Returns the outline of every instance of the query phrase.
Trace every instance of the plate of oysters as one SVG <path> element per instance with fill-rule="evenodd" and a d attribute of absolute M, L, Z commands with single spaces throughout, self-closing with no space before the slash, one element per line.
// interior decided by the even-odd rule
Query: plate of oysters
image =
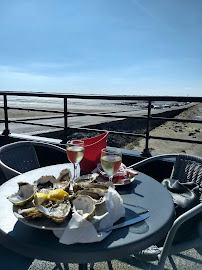
<path fill-rule="evenodd" d="M 72 216 L 75 211 L 86 219 L 89 220 L 95 216 L 97 210 L 102 203 L 104 203 L 104 196 L 110 186 L 114 188 L 113 184 L 109 182 L 103 183 L 97 182 L 96 180 L 99 174 L 95 173 L 85 175 L 78 177 L 73 185 L 73 190 L 70 190 L 70 185 L 71 173 L 69 169 L 65 169 L 60 172 L 58 179 L 52 175 L 48 175 L 42 176 L 31 184 L 26 182 L 19 182 L 18 184 L 19 188 L 17 192 L 7 197 L 9 201 L 13 204 L 13 212 L 17 219 L 25 224 L 36 228 L 48 230 L 64 230 Z"/>

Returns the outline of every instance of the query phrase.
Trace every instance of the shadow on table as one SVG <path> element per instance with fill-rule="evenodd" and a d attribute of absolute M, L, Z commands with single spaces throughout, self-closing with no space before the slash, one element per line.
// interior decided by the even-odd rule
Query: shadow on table
<path fill-rule="evenodd" d="M 33 259 L 20 255 L 0 245 L 0 269 L 3 270 L 15 270 L 13 269 L 27 270 L 30 266 L 32 263 Z"/>
<path fill-rule="evenodd" d="M 136 193 L 135 188 L 142 183 L 141 181 L 137 180 L 136 180 L 132 183 L 127 185 L 121 186 L 116 186 L 116 188 L 117 192 L 121 195 L 128 194 L 134 194 L 138 196 L 143 197 L 143 195 L 138 193 Z"/>

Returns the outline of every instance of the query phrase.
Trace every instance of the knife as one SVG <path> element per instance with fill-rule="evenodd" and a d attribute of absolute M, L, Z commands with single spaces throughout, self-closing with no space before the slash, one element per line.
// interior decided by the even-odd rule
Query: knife
<path fill-rule="evenodd" d="M 113 230 L 125 227 L 133 224 L 138 223 L 146 219 L 151 215 L 147 214 L 144 214 L 146 215 L 139 216 L 137 217 L 126 221 L 110 227 L 109 228 L 101 229 L 100 231 L 104 232 L 108 232 Z"/>

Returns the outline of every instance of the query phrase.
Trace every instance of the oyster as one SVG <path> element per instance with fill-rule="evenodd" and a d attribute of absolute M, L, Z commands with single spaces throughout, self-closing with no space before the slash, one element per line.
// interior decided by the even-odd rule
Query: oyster
<path fill-rule="evenodd" d="M 99 188 L 98 190 L 94 189 L 83 189 L 85 190 L 78 191 L 76 195 L 74 196 L 77 197 L 80 195 L 83 195 L 90 196 L 93 200 L 96 205 L 102 203 L 103 201 L 103 199 L 105 192 L 104 193 L 100 192 Z"/>
<path fill-rule="evenodd" d="M 100 174 L 94 173 L 92 174 L 83 175 L 77 178 L 76 181 L 76 182 L 73 187 L 74 192 L 78 192 L 77 191 L 85 188 L 89 186 L 88 185 L 96 180 L 99 175 Z"/>
<path fill-rule="evenodd" d="M 95 204 L 93 200 L 90 196 L 82 195 L 80 195 L 72 201 L 73 207 L 73 211 L 75 211 L 86 219 L 88 220 L 89 219 L 95 214 Z"/>
<path fill-rule="evenodd" d="M 61 171 L 59 177 L 57 179 L 55 185 L 54 183 L 54 188 L 58 189 L 62 189 L 68 192 L 69 191 L 70 183 L 71 175 L 71 171 L 69 169 L 65 169 Z"/>
<path fill-rule="evenodd" d="M 46 188 L 44 189 L 49 189 L 54 187 L 54 183 L 56 182 L 56 178 L 52 175 L 47 175 L 45 176 L 41 176 L 38 180 L 34 181 L 34 185 L 36 185 L 38 190 L 40 191 L 41 189 Z"/>
<path fill-rule="evenodd" d="M 42 217 L 43 216 L 43 212 L 42 214 L 37 207 L 29 207 L 31 208 L 24 209 L 20 209 L 19 208 L 18 213 L 21 215 L 25 218 L 30 218 L 34 219 L 38 217 Z"/>
<path fill-rule="evenodd" d="M 108 189 L 110 185 L 113 188 L 115 188 L 113 184 L 114 183 L 109 182 L 105 183 L 84 182 L 82 181 L 80 186 L 80 183 L 76 183 L 73 187 L 75 193 L 70 197 L 70 200 L 72 200 L 79 196 L 80 195 L 87 195 L 94 199 L 95 204 L 99 204 L 103 202 L 103 198 Z"/>
<path fill-rule="evenodd" d="M 45 216 L 49 218 L 58 223 L 60 223 L 64 222 L 69 215 L 70 214 L 71 206 L 69 201 L 67 200 L 63 200 L 65 201 L 59 201 L 55 204 L 49 207 L 45 207 L 41 205 L 38 206 L 39 211 Z"/>
<path fill-rule="evenodd" d="M 77 178 L 77 182 L 82 181 L 90 181 L 91 182 L 95 180 L 99 175 L 98 173 L 94 173 L 90 174 L 82 175 Z"/>
<path fill-rule="evenodd" d="M 65 182 L 63 181 L 69 182 L 71 178 L 71 171 L 68 169 L 63 169 L 60 173 L 59 177 L 57 178 L 57 182 Z"/>
<path fill-rule="evenodd" d="M 25 182 L 19 182 L 18 184 L 19 188 L 18 192 L 11 195 L 7 197 L 9 201 L 13 203 L 15 205 L 19 206 L 23 206 L 27 204 L 29 202 L 33 200 L 35 192 L 35 186 Z"/>

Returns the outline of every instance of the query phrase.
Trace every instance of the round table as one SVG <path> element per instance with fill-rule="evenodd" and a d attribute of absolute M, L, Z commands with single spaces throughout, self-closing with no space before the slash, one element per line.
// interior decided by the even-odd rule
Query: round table
<path fill-rule="evenodd" d="M 53 175 L 57 178 L 61 170 L 65 168 L 73 169 L 72 164 L 60 164 L 41 168 L 27 172 L 11 179 L 0 186 L 0 240 L 1 244 L 14 251 L 28 257 L 44 260 L 56 262 L 85 264 L 91 262 L 107 261 L 127 256 L 146 248 L 151 245 L 156 243 L 164 237 L 172 225 L 174 218 L 174 205 L 171 196 L 163 186 L 155 180 L 143 173 L 139 173 L 131 184 L 117 188 L 123 199 L 127 219 L 139 215 L 147 209 L 149 210 L 150 217 L 144 221 L 121 229 L 115 230 L 106 238 L 103 241 L 95 243 L 66 245 L 59 243 L 59 239 L 51 231 L 30 227 L 17 220 L 13 213 L 13 206 L 7 197 L 17 191 L 18 187 L 17 183 L 21 181 L 32 183 L 42 175 Z"/>

